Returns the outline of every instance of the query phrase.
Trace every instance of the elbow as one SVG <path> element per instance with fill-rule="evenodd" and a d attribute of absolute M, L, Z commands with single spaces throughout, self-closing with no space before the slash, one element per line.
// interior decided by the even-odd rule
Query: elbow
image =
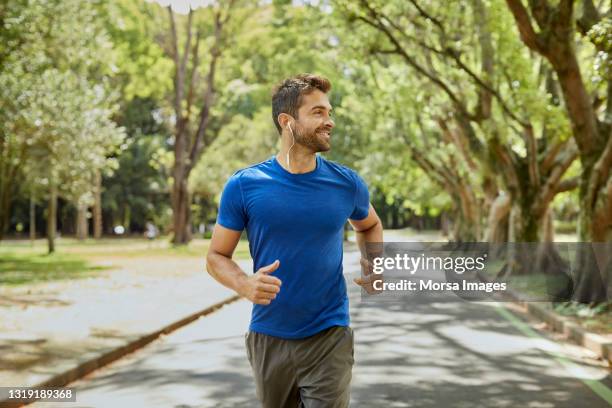
<path fill-rule="evenodd" d="M 372 230 L 382 233 L 383 229 L 383 227 L 381 219 L 380 219 L 377 215 L 375 224 L 372 226 Z"/>
<path fill-rule="evenodd" d="M 356 232 L 361 233 L 367 233 L 373 231 L 375 231 L 379 229 L 382 230 L 382 222 L 378 216 L 374 219 L 374 220 L 371 225 L 370 225 L 365 228 L 358 230 L 356 230 Z"/>
<path fill-rule="evenodd" d="M 208 274 L 214 277 L 214 253 L 213 255 L 212 251 L 209 251 L 206 257 L 206 270 Z"/>

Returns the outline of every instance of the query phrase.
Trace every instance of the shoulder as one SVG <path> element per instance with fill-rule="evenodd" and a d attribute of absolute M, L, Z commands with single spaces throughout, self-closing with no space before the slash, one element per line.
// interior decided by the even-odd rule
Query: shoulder
<path fill-rule="evenodd" d="M 363 181 L 356 171 L 344 165 L 321 157 L 321 161 L 328 171 L 337 175 L 337 176 L 345 179 L 353 184 L 357 184 Z"/>
<path fill-rule="evenodd" d="M 247 182 L 259 179 L 263 177 L 269 177 L 267 176 L 272 167 L 272 157 L 263 161 L 244 168 L 238 170 L 233 173 L 228 180 L 228 183 L 237 183 L 241 184 Z"/>

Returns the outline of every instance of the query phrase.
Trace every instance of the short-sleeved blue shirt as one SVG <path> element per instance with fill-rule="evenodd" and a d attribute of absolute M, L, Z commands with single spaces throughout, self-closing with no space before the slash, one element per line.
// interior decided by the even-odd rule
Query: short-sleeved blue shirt
<path fill-rule="evenodd" d="M 292 339 L 308 337 L 332 326 L 348 326 L 350 322 L 348 300 L 342 265 L 343 253 L 343 229 L 347 219 L 361 220 L 367 217 L 369 208 L 369 196 L 366 184 L 353 170 L 316 155 L 316 169 L 307 173 L 293 174 L 284 169 L 274 157 L 255 165 L 238 171 L 227 181 L 222 194 L 217 222 L 227 228 L 240 231 L 246 228 L 249 241 L 250 252 L 254 262 L 254 272 L 278 259 L 281 266 L 271 274 L 283 281 L 276 298 L 268 305 L 253 305 L 250 327 L 252 331 L 283 338 Z"/>

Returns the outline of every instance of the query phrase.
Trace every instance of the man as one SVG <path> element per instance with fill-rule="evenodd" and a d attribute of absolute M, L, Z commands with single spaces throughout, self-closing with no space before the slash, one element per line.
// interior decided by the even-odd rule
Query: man
<path fill-rule="evenodd" d="M 281 152 L 265 161 L 237 172 L 228 180 L 222 194 L 218 217 L 207 257 L 207 269 L 214 278 L 253 303 L 251 322 L 246 338 L 247 353 L 254 375 L 258 397 L 265 408 L 294 407 L 347 407 L 353 361 L 353 333 L 349 325 L 348 299 L 342 269 L 343 228 L 348 219 L 354 229 L 364 260 L 366 242 L 382 242 L 382 224 L 370 202 L 367 186 L 354 171 L 320 157 L 316 153 L 330 150 L 334 122 L 331 117 L 332 108 L 326 93 L 332 88 L 328 79 L 309 74 L 303 74 L 286 80 L 275 89 L 272 99 L 273 120 L 281 136 Z M 249 276 L 231 259 L 242 232 L 246 227 L 255 273 Z M 372 291 L 372 280 L 364 275 L 354 282 Z"/>

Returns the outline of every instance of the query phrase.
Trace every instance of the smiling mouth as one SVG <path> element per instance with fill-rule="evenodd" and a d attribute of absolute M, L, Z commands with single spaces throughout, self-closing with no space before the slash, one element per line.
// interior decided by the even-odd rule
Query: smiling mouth
<path fill-rule="evenodd" d="M 316 132 L 320 135 L 327 136 L 325 137 L 329 138 L 331 137 L 331 133 L 327 131 L 318 131 L 320 132 Z"/>

